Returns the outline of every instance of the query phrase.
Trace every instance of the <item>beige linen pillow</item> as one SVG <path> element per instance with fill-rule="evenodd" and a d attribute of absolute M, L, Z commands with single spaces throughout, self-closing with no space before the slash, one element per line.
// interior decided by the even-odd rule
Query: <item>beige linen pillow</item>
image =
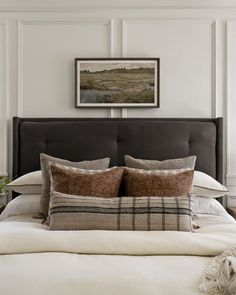
<path fill-rule="evenodd" d="M 49 166 L 50 172 L 51 190 L 66 194 L 79 195 L 99 197 L 106 198 L 110 198 L 117 197 L 119 192 L 120 185 L 122 178 L 124 169 L 120 167 L 115 167 L 105 170 L 87 170 L 66 166 L 59 164 L 50 164 Z"/>
<path fill-rule="evenodd" d="M 22 194 L 41 194 L 42 192 L 42 174 L 40 170 L 32 172 L 23 175 L 23 176 L 20 177 L 7 184 L 7 187 L 16 192 Z"/>
<path fill-rule="evenodd" d="M 41 194 L 23 194 L 18 196 L 9 202 L 6 206 L 6 207 L 0 215 L 0 221 L 6 218 L 18 215 L 23 215 L 28 214 L 32 216 L 34 214 L 38 213 L 40 206 L 40 200 Z"/>
<path fill-rule="evenodd" d="M 183 158 L 174 159 L 162 160 L 164 161 L 153 160 L 137 159 L 132 157 L 128 155 L 125 155 L 125 162 L 127 167 L 139 169 L 148 169 L 146 170 L 156 169 L 160 170 L 167 169 L 176 169 L 187 168 L 191 170 L 193 170 L 195 166 L 196 158 L 196 156 L 191 156 Z"/>
<path fill-rule="evenodd" d="M 107 198 L 100 198 L 85 196 L 80 196 L 70 195 L 52 192 L 49 211 L 50 221 L 49 226 L 50 230 L 117 230 L 162 231 L 166 230 L 171 231 L 192 231 L 192 197 L 189 195 L 178 197 L 170 197 L 166 198 L 158 197 L 129 197 Z"/>
<path fill-rule="evenodd" d="M 216 180 L 207 174 L 199 171 L 194 171 L 194 176 L 192 192 L 199 196 L 211 198 L 215 198 L 227 195 L 228 191 L 228 189 L 221 184 Z"/>
<path fill-rule="evenodd" d="M 42 173 L 42 187 L 41 208 L 39 216 L 39 218 L 42 214 L 46 218 L 48 214 L 49 201 L 50 197 L 50 184 L 51 186 L 48 168 L 48 163 L 50 162 L 55 163 L 59 163 L 68 166 L 84 169 L 103 170 L 109 168 L 110 158 L 107 158 L 89 161 L 76 162 L 72 162 L 67 160 L 57 158 L 41 153 L 40 156 L 40 162 Z"/>
<path fill-rule="evenodd" d="M 193 170 L 182 171 L 185 169 L 167 170 L 142 170 L 129 168 L 125 168 L 124 173 L 124 182 L 125 196 L 141 197 L 144 196 L 159 196 L 163 197 L 178 196 L 189 194 L 191 190 L 194 172 Z"/>

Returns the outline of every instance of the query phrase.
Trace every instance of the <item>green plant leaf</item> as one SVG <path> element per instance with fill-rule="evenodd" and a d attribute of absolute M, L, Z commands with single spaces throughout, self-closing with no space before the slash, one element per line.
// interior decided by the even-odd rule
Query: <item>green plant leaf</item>
<path fill-rule="evenodd" d="M 2 177 L 1 175 L 0 180 L 0 194 L 4 194 L 8 192 L 9 191 L 6 186 L 10 181 L 11 180 L 7 177 Z"/>

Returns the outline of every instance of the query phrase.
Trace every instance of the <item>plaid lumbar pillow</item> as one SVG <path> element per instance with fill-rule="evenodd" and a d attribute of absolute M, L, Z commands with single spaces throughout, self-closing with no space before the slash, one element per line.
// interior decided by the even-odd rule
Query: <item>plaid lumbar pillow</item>
<path fill-rule="evenodd" d="M 121 197 L 108 199 L 84 196 L 67 195 L 52 191 L 49 212 L 50 221 L 49 226 L 51 230 L 123 230 L 160 231 L 166 230 L 177 231 L 192 231 L 192 206 L 193 200 L 191 195 L 176 197 Z"/>

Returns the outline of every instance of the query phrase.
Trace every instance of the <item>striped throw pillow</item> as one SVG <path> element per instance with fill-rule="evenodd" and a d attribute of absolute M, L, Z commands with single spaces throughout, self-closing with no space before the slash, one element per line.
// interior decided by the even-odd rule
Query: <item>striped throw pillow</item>
<path fill-rule="evenodd" d="M 192 206 L 193 200 L 191 195 L 176 197 L 121 197 L 108 199 L 84 196 L 78 196 L 62 194 L 57 192 L 52 192 L 49 211 L 50 222 L 48 227 L 52 230 L 116 230 L 149 231 L 192 231 Z"/>

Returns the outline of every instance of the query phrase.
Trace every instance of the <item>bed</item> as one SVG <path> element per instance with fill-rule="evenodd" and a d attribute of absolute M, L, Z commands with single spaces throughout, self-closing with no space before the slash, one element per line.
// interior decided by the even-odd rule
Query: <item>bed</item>
<path fill-rule="evenodd" d="M 183 295 L 202 294 L 199 290 L 199 283 L 204 271 L 213 257 L 236 244 L 236 227 L 234 219 L 225 212 L 219 215 L 196 214 L 196 223 L 201 226 L 194 233 L 162 231 L 143 232 L 121 231 L 49 231 L 47 225 L 32 217 L 32 213 L 27 213 L 16 215 L 9 215 L 0 221 L 0 294 L 9 295 L 20 294 L 29 295 L 36 294 L 53 295 L 51 294 L 111 295 L 121 294 L 150 295 L 179 294 Z M 13 176 L 16 178 L 29 172 L 40 169 L 39 153 L 43 152 L 58 157 L 75 161 L 96 159 L 110 156 L 112 165 L 124 165 L 124 154 L 130 154 L 138 158 L 162 160 L 189 156 L 195 154 L 197 158 L 196 169 L 208 174 L 222 183 L 223 177 L 223 125 L 222 118 L 212 119 L 100 119 L 14 118 L 14 137 Z"/>

